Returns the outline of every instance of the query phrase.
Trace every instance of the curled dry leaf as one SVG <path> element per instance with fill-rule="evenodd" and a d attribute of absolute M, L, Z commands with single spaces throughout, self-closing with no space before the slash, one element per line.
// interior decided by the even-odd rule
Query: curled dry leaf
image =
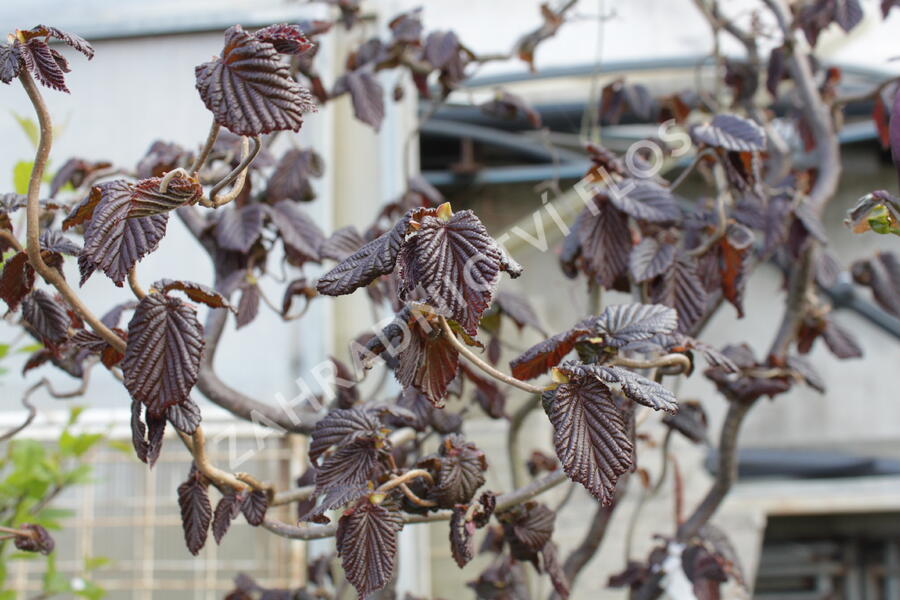
<path fill-rule="evenodd" d="M 37 552 L 46 555 L 52 553 L 55 547 L 55 542 L 46 529 L 40 525 L 28 523 L 18 525 L 18 529 L 29 535 L 16 535 L 13 540 L 15 547 L 19 550 L 27 552 Z"/>
<path fill-rule="evenodd" d="M 202 303 L 212 308 L 231 308 L 230 304 L 224 296 L 210 287 L 194 282 L 183 280 L 161 279 L 153 284 L 152 288 L 160 293 L 165 294 L 173 290 L 177 290 L 183 292 L 190 299 L 196 302 Z"/>
<path fill-rule="evenodd" d="M 431 464 L 436 467 L 435 484 L 430 490 L 430 496 L 434 498 L 442 508 L 451 508 L 458 504 L 466 504 L 470 502 L 477 491 L 485 482 L 484 473 L 487 469 L 487 461 L 483 452 L 459 435 L 453 434 L 444 438 L 436 458 L 425 460 L 425 464 Z"/>

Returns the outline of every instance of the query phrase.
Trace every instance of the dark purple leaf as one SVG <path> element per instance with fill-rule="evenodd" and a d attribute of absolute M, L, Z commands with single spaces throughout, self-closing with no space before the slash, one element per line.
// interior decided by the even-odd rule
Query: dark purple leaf
<path fill-rule="evenodd" d="M 626 369 L 615 367 L 594 365 L 587 367 L 582 367 L 577 375 L 580 377 L 586 374 L 594 377 L 611 389 L 617 389 L 628 398 L 633 401 L 656 410 L 661 410 L 674 414 L 678 407 L 674 394 L 662 385 Z M 569 373 L 573 370 L 563 367 L 564 373 Z"/>
<path fill-rule="evenodd" d="M 324 172 L 323 158 L 313 150 L 304 150 L 295 148 L 287 151 L 280 160 L 275 170 L 269 179 L 266 190 L 266 199 L 273 204 L 283 200 L 308 201 L 315 199 L 315 193 L 310 182 L 309 177 L 320 177 Z"/>
<path fill-rule="evenodd" d="M 509 543 L 511 554 L 516 560 L 531 561 L 537 568 L 539 554 L 546 544 L 550 542 L 554 527 L 555 513 L 545 505 L 532 501 L 503 512 L 497 515 L 504 528 L 504 536 Z"/>
<path fill-rule="evenodd" d="M 640 243 L 633 248 L 629 257 L 629 270 L 634 281 L 638 283 L 650 280 L 663 273 L 672 265 L 676 252 L 676 245 L 669 243 L 659 243 L 654 237 L 645 237 Z"/>
<path fill-rule="evenodd" d="M 490 116 L 511 120 L 521 117 L 527 120 L 530 126 L 535 129 L 539 129 L 542 124 L 540 113 L 538 112 L 520 96 L 503 91 L 496 91 L 494 99 L 480 105 L 481 111 Z"/>
<path fill-rule="evenodd" d="M 876 302 L 882 309 L 900 319 L 900 261 L 893 252 L 879 252 L 873 258 L 856 261 L 851 267 L 851 271 L 854 281 L 861 285 L 870 287 Z"/>
<path fill-rule="evenodd" d="M 354 226 L 346 226 L 335 231 L 322 244 L 319 249 L 321 259 L 329 259 L 337 261 L 343 261 L 363 246 L 365 241 Z"/>
<path fill-rule="evenodd" d="M 500 312 L 510 318 L 520 330 L 525 326 L 529 326 L 539 332 L 544 333 L 544 330 L 536 313 L 528 298 L 524 295 L 502 290 L 497 292 L 494 301 L 495 305 L 499 308 Z"/>
<path fill-rule="evenodd" d="M 71 321 L 64 306 L 53 297 L 40 289 L 36 289 L 23 299 L 22 306 L 22 316 L 40 337 L 50 343 L 59 343 L 66 339 Z"/>
<path fill-rule="evenodd" d="M 161 451 L 166 422 L 165 418 L 155 418 L 148 414 L 144 415 L 147 421 L 146 426 L 142 419 L 142 404 L 134 399 L 131 406 L 132 413 L 131 418 L 132 440 L 137 457 L 152 468 L 158 458 Z"/>
<path fill-rule="evenodd" d="M 282 200 L 270 208 L 269 215 L 277 228 L 286 247 L 306 260 L 318 262 L 320 258 L 319 250 L 324 240 L 324 235 L 316 223 L 296 204 L 288 200 Z"/>
<path fill-rule="evenodd" d="M 42 25 L 38 25 L 29 30 L 24 30 L 19 33 L 27 40 L 41 37 L 45 39 L 52 38 L 59 40 L 84 55 L 90 60 L 94 55 L 94 51 L 90 43 L 76 34 L 66 32 L 54 27 Z"/>
<path fill-rule="evenodd" d="M 432 31 L 427 37 L 425 41 L 424 52 L 426 60 L 437 69 L 443 69 L 453 62 L 458 56 L 460 49 L 460 45 L 457 35 L 452 31 Z"/>
<path fill-rule="evenodd" d="M 339 521 L 336 537 L 336 545 L 347 578 L 356 589 L 361 599 L 383 587 L 392 579 L 396 561 L 398 533 L 402 527 L 401 515 L 380 504 L 375 504 L 368 498 L 363 498 L 356 505 L 345 512 Z"/>
<path fill-rule="evenodd" d="M 446 219 L 440 216 L 427 214 L 418 221 L 416 234 L 402 245 L 399 258 L 402 298 L 410 298 L 417 289 L 421 289 L 425 301 L 461 325 L 466 334 L 475 335 L 481 315 L 490 305 L 498 280 L 504 254 L 471 210 L 455 212 Z"/>
<path fill-rule="evenodd" d="M 555 335 L 533 346 L 521 355 L 510 362 L 510 367 L 514 377 L 525 380 L 533 379 L 542 375 L 558 364 L 575 346 L 580 339 L 593 334 L 593 329 L 589 321 L 584 321 L 572 329 Z"/>
<path fill-rule="evenodd" d="M 581 250 L 585 263 L 585 270 L 599 283 L 606 288 L 613 288 L 617 279 L 627 272 L 629 255 L 631 250 L 631 238 L 626 215 L 619 211 L 606 196 L 598 195 L 593 199 L 593 204 L 582 212 L 581 221 L 577 230 L 581 244 Z"/>
<path fill-rule="evenodd" d="M 847 329 L 837 323 L 831 318 L 827 318 L 821 335 L 823 340 L 834 355 L 840 359 L 859 358 L 863 357 L 863 352 L 854 334 Z"/>
<path fill-rule="evenodd" d="M 568 599 L 570 595 L 570 584 L 562 564 L 560 564 L 556 544 L 549 540 L 543 547 L 541 553 L 544 570 L 550 578 L 554 588 L 559 596 L 564 600 Z"/>
<path fill-rule="evenodd" d="M 604 505 L 610 505 L 614 499 L 616 482 L 621 475 L 630 470 L 632 463 L 633 447 L 628 434 L 628 428 L 622 411 L 616 406 L 609 388 L 594 377 L 584 373 L 574 373 L 569 382 L 561 385 L 554 391 L 544 393 L 542 400 L 544 408 L 553 426 L 554 432 L 553 438 L 556 451 L 565 472 L 572 480 L 581 484 Z"/>
<path fill-rule="evenodd" d="M 784 79 L 786 71 L 785 56 L 786 51 L 784 46 L 779 46 L 772 49 L 768 64 L 766 86 L 771 95 L 777 99 L 778 84 Z"/>
<path fill-rule="evenodd" d="M 667 334 L 675 331 L 678 324 L 678 314 L 671 308 L 657 304 L 628 304 L 626 305 L 612 305 L 605 308 L 594 324 L 595 329 L 604 336 L 604 345 L 615 347 L 620 347 L 630 343 L 650 338 L 658 334 Z"/>
<path fill-rule="evenodd" d="M 690 332 L 705 314 L 707 301 L 707 292 L 697 272 L 696 263 L 692 258 L 682 255 L 676 259 L 664 273 L 662 279 L 653 291 L 652 297 L 654 302 L 675 308 L 678 315 L 678 332 Z"/>
<path fill-rule="evenodd" d="M 339 508 L 366 496 L 371 492 L 368 483 L 342 485 L 330 488 L 322 497 L 321 501 L 318 506 L 313 505 L 309 510 L 303 512 L 300 516 L 298 520 L 304 522 L 329 523 L 330 519 L 325 516 L 326 512 Z"/>
<path fill-rule="evenodd" d="M 20 74 L 23 63 L 21 44 L 17 39 L 11 43 L 7 44 L 0 44 L 0 80 L 8 84 Z"/>
<path fill-rule="evenodd" d="M 882 13 L 884 18 L 887 18 L 888 14 L 892 8 L 900 6 L 900 0 L 881 0 L 881 7 Z"/>
<path fill-rule="evenodd" d="M 255 283 L 244 282 L 241 286 L 241 294 L 236 313 L 236 329 L 239 329 L 251 323 L 257 317 L 261 296 L 259 285 Z"/>
<path fill-rule="evenodd" d="M 40 235 L 39 242 L 42 250 L 64 254 L 72 256 L 76 256 L 82 251 L 79 245 L 68 238 L 58 230 L 50 229 L 44 229 Z"/>
<path fill-rule="evenodd" d="M 228 491 L 220 500 L 217 504 L 214 513 L 212 521 L 212 527 L 214 538 L 217 544 L 221 544 L 222 540 L 230 527 L 232 520 L 241 512 L 241 508 L 244 502 L 244 498 L 237 495 L 232 491 Z"/>
<path fill-rule="evenodd" d="M 421 9 L 415 9 L 399 15 L 390 21 L 389 26 L 393 35 L 394 41 L 404 43 L 415 43 L 419 42 L 423 31 L 423 25 L 421 21 Z"/>
<path fill-rule="evenodd" d="M 131 203 L 128 212 L 128 218 L 146 217 L 169 212 L 181 206 L 193 204 L 202 196 L 203 192 L 200 182 L 192 177 L 186 177 L 178 175 L 172 178 L 168 184 L 165 193 L 159 192 L 162 179 L 157 177 L 141 180 L 133 184 Z"/>
<path fill-rule="evenodd" d="M 240 509 L 248 523 L 255 527 L 263 524 L 268 507 L 268 498 L 265 491 L 258 490 L 253 490 L 247 495 L 242 504 Z"/>
<path fill-rule="evenodd" d="M 414 211 L 410 210 L 392 229 L 366 244 L 320 278 L 317 283 L 317 288 L 320 293 L 334 296 L 348 294 L 360 287 L 367 285 L 380 276 L 391 272 L 394 268 L 409 225 L 410 218 Z"/>
<path fill-rule="evenodd" d="M 194 156 L 178 144 L 158 140 L 153 142 L 147 152 L 137 164 L 136 173 L 139 178 L 161 177 L 175 168 L 189 163 Z"/>
<path fill-rule="evenodd" d="M 64 76 L 65 71 L 61 67 L 48 44 L 38 39 L 32 39 L 25 43 L 19 45 L 24 64 L 40 83 L 49 88 L 64 92 L 69 93 Z"/>
<path fill-rule="evenodd" d="M 733 115 L 721 114 L 714 117 L 710 123 L 696 126 L 692 130 L 692 135 L 697 142 L 735 152 L 749 152 L 766 150 L 766 135 L 764 130 L 756 123 L 747 119 Z"/>
<path fill-rule="evenodd" d="M 398 380 L 404 388 L 411 386 L 423 393 L 435 406 L 442 406 L 450 384 L 457 375 L 459 368 L 459 358 L 457 349 L 441 335 L 436 336 L 425 330 L 419 322 L 409 324 L 408 342 L 397 355 L 398 363 L 395 373 Z"/>
<path fill-rule="evenodd" d="M 487 463 L 484 453 L 472 443 L 468 443 L 461 436 L 453 434 L 444 438 L 439 451 L 438 462 L 439 466 L 435 479 L 435 484 L 431 491 L 431 495 L 442 508 L 451 508 L 457 504 L 467 504 L 474 496 L 476 492 L 485 482 L 484 473 L 487 469 Z"/>
<path fill-rule="evenodd" d="M 307 38 L 299 25 L 277 24 L 258 30 L 253 34 L 256 39 L 271 44 L 279 53 L 291 55 L 300 54 L 310 49 L 313 45 Z"/>
<path fill-rule="evenodd" d="M 33 287 L 35 280 L 35 273 L 28 260 L 27 255 L 23 250 L 15 254 L 6 261 L 0 279 L 0 296 L 7 304 L 10 312 L 14 311 Z"/>
<path fill-rule="evenodd" d="M 201 421 L 201 414 L 199 406 L 189 398 L 180 404 L 174 405 L 169 407 L 166 412 L 167 418 L 177 430 L 188 435 L 192 435 L 195 432 Z"/>
<path fill-rule="evenodd" d="M 201 353 L 204 345 L 202 328 L 196 317 L 195 309 L 178 299 L 157 293 L 150 294 L 141 300 L 128 326 L 128 338 L 125 355 L 122 365 L 125 385 L 132 397 L 147 405 L 149 414 L 155 417 L 162 417 L 169 407 L 185 402 L 198 376 Z"/>
<path fill-rule="evenodd" d="M 235 207 L 225 210 L 217 222 L 215 231 L 217 243 L 223 248 L 242 253 L 247 253 L 260 236 L 262 232 L 263 218 L 267 209 L 261 204 L 252 204 L 241 207 Z"/>
<path fill-rule="evenodd" d="M 382 427 L 381 422 L 374 413 L 358 409 L 338 409 L 330 412 L 316 424 L 309 447 L 309 460 L 314 463 L 331 447 L 352 442 L 359 439 L 376 437 Z"/>
<path fill-rule="evenodd" d="M 845 32 L 849 32 L 859 24 L 863 18 L 863 10 L 859 0 L 834 0 L 834 19 Z"/>
<path fill-rule="evenodd" d="M 208 484 L 205 479 L 193 465 L 188 479 L 178 487 L 178 499 L 180 508 L 185 540 L 187 547 L 192 554 L 196 556 L 205 543 L 210 525 L 212 514 L 212 510 L 207 490 Z"/>
<path fill-rule="evenodd" d="M 280 60 L 277 49 L 271 44 L 260 40 L 243 30 L 242 26 L 236 25 L 225 31 L 225 45 L 221 57 L 195 67 L 197 88 L 206 106 L 212 112 L 216 122 L 238 135 L 253 136 L 280 130 L 300 131 L 304 113 L 317 111 L 311 93 L 291 78 L 289 67 Z"/>
<path fill-rule="evenodd" d="M 743 316 L 743 297 L 748 275 L 747 262 L 750 257 L 754 235 L 751 230 L 744 226 L 736 223 L 727 225 L 726 234 L 721 243 L 722 263 L 721 267 L 722 289 L 724 297 L 737 308 L 739 318 Z"/>
<path fill-rule="evenodd" d="M 476 527 L 474 523 L 470 520 L 465 520 L 466 506 L 454 507 L 451 517 L 449 537 L 452 557 L 461 569 L 474 557 L 474 534 Z"/>
<path fill-rule="evenodd" d="M 666 426 L 679 432 L 693 442 L 699 444 L 707 441 L 707 437 L 708 423 L 706 414 L 700 402 L 688 400 L 680 403 L 678 412 L 673 415 L 664 415 L 663 422 Z"/>
<path fill-rule="evenodd" d="M 79 257 L 82 285 L 95 269 L 99 268 L 111 278 L 120 287 L 127 276 L 128 271 L 145 255 L 155 250 L 159 242 L 165 234 L 168 214 L 160 214 L 152 216 L 129 218 L 137 195 L 135 186 L 123 180 L 117 180 L 95 186 L 87 199 L 78 206 L 63 223 L 63 230 L 89 219 L 84 234 L 85 245 Z"/>
<path fill-rule="evenodd" d="M 648 222 L 665 222 L 678 220 L 681 215 L 677 202 L 669 190 L 652 181 L 632 179 L 626 181 L 619 185 L 617 189 L 609 189 L 609 200 L 616 208 L 638 220 Z"/>
<path fill-rule="evenodd" d="M 342 76 L 336 81 L 333 95 L 337 96 L 349 91 L 356 118 L 379 131 L 385 115 L 384 96 L 384 90 L 374 74 L 366 69 L 358 69 L 349 72 Z"/>

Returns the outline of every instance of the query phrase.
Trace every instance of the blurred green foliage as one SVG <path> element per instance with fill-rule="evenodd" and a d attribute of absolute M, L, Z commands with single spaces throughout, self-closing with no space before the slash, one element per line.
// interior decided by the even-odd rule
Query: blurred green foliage
<path fill-rule="evenodd" d="M 29 439 L 15 438 L 7 443 L 0 458 L 0 526 L 17 527 L 24 523 L 39 524 L 52 532 L 60 529 L 62 519 L 72 516 L 72 511 L 53 508 L 52 502 L 66 491 L 78 486 L 92 483 L 92 467 L 88 461 L 90 451 L 105 439 L 103 434 L 78 432 L 76 426 L 83 407 L 72 407 L 67 422 L 54 444 Z M 19 552 L 9 540 L 0 541 L 0 590 L 4 590 L 10 561 L 23 560 L 42 560 L 46 561 L 43 582 L 43 597 L 61 596 L 66 597 L 102 598 L 105 591 L 88 578 L 91 572 L 107 564 L 108 560 L 101 557 L 85 557 L 82 572 L 73 577 L 57 571 L 54 553 L 44 557 L 37 554 Z M 17 597 L 15 591 L 0 591 L 0 600 L 11 600 Z"/>

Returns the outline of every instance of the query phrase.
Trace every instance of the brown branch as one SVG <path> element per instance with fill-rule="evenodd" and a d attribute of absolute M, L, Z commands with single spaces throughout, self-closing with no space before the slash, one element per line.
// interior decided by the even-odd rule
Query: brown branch
<path fill-rule="evenodd" d="M 259 135 L 252 138 L 243 137 L 242 142 L 242 160 L 226 177 L 214 185 L 210 191 L 208 200 L 203 199 L 199 201 L 202 205 L 211 208 L 218 208 L 231 202 L 241 193 L 251 164 L 259 153 L 262 145 Z M 227 194 L 219 196 L 219 192 L 231 183 L 235 184 Z M 253 141 L 253 151 L 249 150 L 249 140 Z"/>
<path fill-rule="evenodd" d="M 6 229 L 0 229 L 0 237 L 8 243 L 12 247 L 17 251 L 21 251 L 22 247 L 20 243 L 17 239 L 12 232 Z"/>
<path fill-rule="evenodd" d="M 818 176 L 808 199 L 814 212 L 821 215 L 827 203 L 835 194 L 841 173 L 840 150 L 829 107 L 820 94 L 810 68 L 809 53 L 799 51 L 793 41 L 795 33 L 792 28 L 790 12 L 783 0 L 762 0 L 775 16 L 790 52 L 787 61 L 787 66 L 797 90 L 803 115 L 812 132 L 818 154 Z M 727 415 L 720 434 L 718 468 L 714 482 L 702 501 L 684 524 L 678 528 L 677 539 L 683 543 L 696 535 L 716 512 L 732 487 L 737 476 L 737 442 L 741 424 L 753 405 L 731 398 Z M 770 350 L 769 357 L 779 360 L 785 355 L 790 344 L 795 338 L 805 312 L 807 294 L 811 289 L 816 258 L 817 241 L 809 239 L 797 264 L 792 271 L 784 315 Z M 637 600 L 657 598 L 661 594 L 660 583 L 663 573 L 656 573 L 632 596 Z"/>
<path fill-rule="evenodd" d="M 678 529 L 676 538 L 680 541 L 686 542 L 696 535 L 717 510 L 727 495 L 737 478 L 737 457 L 738 435 L 744 419 L 752 407 L 754 403 L 731 400 L 721 431 L 718 452 L 718 463 L 715 481 L 701 503 L 689 518 Z"/>
<path fill-rule="evenodd" d="M 843 107 L 850 104 L 862 102 L 876 98 L 881 95 L 884 90 L 889 86 L 900 81 L 900 76 L 896 76 L 885 80 L 870 90 L 856 95 L 846 96 L 835 99 L 834 104 L 837 107 Z"/>
<path fill-rule="evenodd" d="M 679 373 L 686 373 L 690 371 L 691 367 L 691 361 L 686 355 L 678 353 L 670 353 L 647 360 L 634 359 L 621 356 L 616 357 L 610 364 L 617 366 L 639 369 L 656 368 L 671 366 L 679 366 L 681 369 Z"/>
<path fill-rule="evenodd" d="M 522 486 L 526 479 L 526 474 L 524 462 L 522 460 L 519 442 L 520 434 L 525 421 L 531 412 L 539 406 L 540 400 L 540 396 L 534 396 L 530 397 L 525 403 L 521 405 L 511 417 L 507 433 L 507 452 L 509 463 L 510 475 L 513 488 L 518 488 Z"/>
<path fill-rule="evenodd" d="M 270 506 L 277 506 L 306 500 L 312 497 L 315 491 L 315 485 L 310 485 L 282 492 L 277 492 L 270 503 Z"/>
<path fill-rule="evenodd" d="M 42 258 L 39 240 L 40 232 L 40 188 L 52 144 L 52 121 L 42 96 L 33 79 L 27 69 L 22 69 L 18 77 L 36 112 L 39 124 L 40 138 L 28 186 L 26 213 L 26 251 L 30 264 L 42 277 L 56 289 L 74 311 L 101 337 L 117 351 L 125 353 L 125 341 L 100 321 L 80 299 L 59 271 L 47 265 Z"/>
<path fill-rule="evenodd" d="M 575 581 L 580 573 L 597 553 L 605 536 L 611 518 L 625 493 L 627 486 L 628 477 L 623 477 L 618 481 L 617 490 L 613 502 L 608 505 L 597 503 L 595 512 L 580 544 L 569 554 L 562 566 L 570 587 L 574 586 Z M 550 600 L 559 600 L 560 596 L 555 592 L 550 595 Z"/>
<path fill-rule="evenodd" d="M 250 486 L 236 478 L 235 476 L 216 467 L 211 463 L 206 453 L 205 438 L 202 428 L 198 426 L 193 435 L 189 436 L 183 433 L 179 432 L 179 434 L 186 446 L 191 453 L 198 470 L 218 488 L 229 488 L 235 491 L 240 491 L 246 489 Z"/>
<path fill-rule="evenodd" d="M 422 507 L 429 508 L 437 506 L 437 503 L 433 501 L 422 499 L 413 492 L 406 483 L 400 483 L 399 486 L 404 495 L 414 504 Z"/>
<path fill-rule="evenodd" d="M 398 486 L 404 485 L 410 481 L 421 477 L 427 480 L 429 485 L 433 484 L 433 479 L 431 475 L 427 470 L 421 469 L 413 469 L 389 480 L 380 486 L 376 491 L 379 492 L 386 492 Z"/>
<path fill-rule="evenodd" d="M 193 162 L 189 169 L 190 173 L 196 173 L 201 170 L 213 147 L 217 138 L 220 128 L 220 126 L 214 121 L 212 122 L 205 144 Z"/>
<path fill-rule="evenodd" d="M 147 297 L 147 293 L 141 286 L 137 278 L 136 270 L 136 266 L 131 268 L 128 272 L 127 278 L 129 286 L 135 296 L 139 301 Z"/>
<path fill-rule="evenodd" d="M 830 110 L 820 93 L 810 67 L 809 54 L 798 51 L 792 43 L 793 50 L 787 58 L 787 64 L 801 101 L 801 110 L 813 136 L 818 153 L 817 179 L 808 200 L 817 216 L 822 214 L 827 203 L 836 193 L 841 173 L 841 160 L 840 149 Z M 804 315 L 807 292 L 811 288 L 817 255 L 817 242 L 811 238 L 807 242 L 799 263 L 795 267 L 792 275 L 786 309 L 776 337 L 770 349 L 769 356 L 781 360 L 796 335 Z M 786 42 L 790 42 L 794 35 L 791 25 L 790 11 L 782 0 L 763 0 L 775 16 Z"/>
<path fill-rule="evenodd" d="M 557 470 L 521 488 L 509 493 L 498 496 L 495 511 L 502 511 L 527 501 L 558 485 L 567 479 L 565 473 L 561 470 Z M 293 526 L 271 518 L 267 518 L 262 525 L 269 531 L 284 538 L 306 540 L 327 538 L 335 535 L 337 530 L 337 523 L 320 526 Z M 427 522 L 446 521 L 451 518 L 452 511 L 444 510 L 424 515 L 403 514 L 403 521 L 410 524 Z"/>
<path fill-rule="evenodd" d="M 477 367 L 492 377 L 504 383 L 531 393 L 538 394 L 543 393 L 543 388 L 525 382 L 503 373 L 499 371 L 487 363 L 475 354 L 462 342 L 458 339 L 447 321 L 444 317 L 438 316 L 444 336 L 457 350 L 461 354 Z"/>
<path fill-rule="evenodd" d="M 226 322 L 228 312 L 224 309 L 215 309 L 210 311 L 205 328 L 206 347 L 201 363 L 196 387 L 207 399 L 242 419 L 288 432 L 308 434 L 312 432 L 319 417 L 315 412 L 309 411 L 300 412 L 288 411 L 259 401 L 229 386 L 218 376 L 213 367 L 213 360 L 217 346 Z"/>

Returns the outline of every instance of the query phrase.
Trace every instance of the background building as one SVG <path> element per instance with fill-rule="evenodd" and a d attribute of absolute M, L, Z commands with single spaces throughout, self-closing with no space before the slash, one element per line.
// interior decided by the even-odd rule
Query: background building
<path fill-rule="evenodd" d="M 713 41 L 691 0 L 580 0 L 577 20 L 538 50 L 536 75 L 516 61 L 488 65 L 422 128 L 419 153 L 406 147 L 420 109 L 413 93 L 389 107 L 380 134 L 355 120 L 346 96 L 307 118 L 301 133 L 284 142 L 314 148 L 326 159 L 327 171 L 316 183 L 319 199 L 306 207 L 327 233 L 347 224 L 365 226 L 383 204 L 404 191 L 404 162 L 440 187 L 456 208 L 474 207 L 496 237 L 516 226 L 533 232 L 532 212 L 542 206 L 538 182 L 556 177 L 565 192 L 583 172 L 581 115 L 604 83 L 623 75 L 659 90 L 691 88 Z M 824 396 L 803 388 L 756 408 L 743 429 L 742 480 L 716 520 L 732 537 L 749 581 L 758 581 L 758 598 L 825 598 L 830 589 L 847 598 L 897 597 L 900 583 L 900 426 L 892 377 L 900 358 L 896 319 L 876 323 L 846 308 L 838 319 L 859 332 L 867 355 L 865 361 L 839 362 L 818 346 L 811 358 L 828 385 Z M 80 34 L 93 42 L 97 56 L 88 64 L 78 56 L 67 79 L 72 94 L 47 93 L 47 101 L 59 128 L 51 169 L 72 155 L 133 165 L 157 138 L 194 148 L 205 138 L 210 118 L 194 88 L 194 66 L 220 52 L 223 30 L 236 22 L 248 27 L 326 17 L 331 7 L 294 0 L 184 0 L 178 1 L 36 0 L 0 5 L 0 21 L 10 29 L 46 23 Z M 186 470 L 188 454 L 169 442 L 158 467 L 150 472 L 130 456 L 106 449 L 96 456 L 98 483 L 59 500 L 76 511 L 58 540 L 60 571 L 77 573 L 85 556 L 105 555 L 115 560 L 95 576 L 113 598 L 221 598 L 238 571 L 249 572 L 268 585 L 294 585 L 304 578 L 303 557 L 325 548 L 328 542 L 289 542 L 238 524 L 220 548 L 212 544 L 192 560 L 183 546 L 174 491 Z M 296 381 L 329 354 L 343 355 L 347 342 L 371 324 L 371 314 L 360 298 L 317 303 L 306 319 L 287 325 L 265 309 L 252 328 L 229 332 L 216 363 L 230 384 L 272 403 L 299 393 Z M 537 2 L 456 0 L 371 0 L 365 4 L 370 33 L 382 32 L 393 15 L 423 4 L 426 30 L 452 28 L 471 47 L 483 53 L 508 52 L 520 34 L 540 24 Z M 863 117 L 846 128 L 845 179 L 824 220 L 843 264 L 898 245 L 880 236 L 854 236 L 841 225 L 846 209 L 868 190 L 896 187 L 896 173 L 879 148 L 872 125 Z M 503 285 L 529 295 L 549 332 L 565 329 L 588 311 L 584 280 L 565 280 L 555 262 L 560 232 L 547 227 L 548 251 L 512 241 L 508 246 L 529 276 Z M 896 37 L 900 16 L 882 22 L 877 0 L 865 1 L 866 19 L 849 35 L 826 35 L 819 47 L 823 58 L 844 68 L 846 87 L 863 90 L 898 71 Z M 478 559 L 460 573 L 450 558 L 445 525 L 406 527 L 400 566 L 400 589 L 429 597 L 466 598 L 472 595 L 463 583 L 478 576 Z M 727 306 L 709 328 L 706 341 L 718 345 L 745 340 L 761 350 L 777 318 L 781 295 L 779 273 L 764 268 L 750 285 L 749 315 L 739 321 Z M 622 592 L 605 589 L 607 576 L 624 568 L 626 531 L 641 492 L 633 483 L 597 555 L 579 579 L 574 598 L 622 598 Z M 208 281 L 212 271 L 176 218 L 169 221 L 173 233 L 140 265 L 141 277 L 151 282 L 165 275 Z M 12 165 L 33 153 L 14 116 L 31 116 L 25 93 L 17 86 L 0 88 L 0 166 L 0 191 L 13 188 Z M 128 440 L 128 395 L 115 380 L 99 370 L 82 402 L 90 406 L 84 423 Z M 482 117 L 472 106 L 489 97 L 498 84 L 525 97 L 537 107 L 551 131 L 534 135 Z M 302 467 L 302 439 L 267 440 L 248 469 L 287 485 Z M 669 534 L 672 500 L 670 483 L 644 506 L 633 533 L 632 558 L 645 556 L 655 533 Z M 556 538 L 565 553 L 579 543 L 595 503 L 578 487 L 558 520 Z M 20 396 L 43 372 L 19 378 L 22 356 L 5 357 L 0 424 L 21 422 Z M 707 489 L 706 450 L 677 442 L 673 450 L 685 479 L 687 506 L 691 506 Z M 506 454 L 499 436 L 506 425 L 486 418 L 473 421 L 467 432 L 487 451 L 494 478 L 503 477 Z M 341 72 L 344 51 L 363 38 L 337 29 L 324 38 L 317 64 L 327 82 Z M 253 429 L 215 408 L 203 405 L 208 431 L 237 431 L 240 452 L 257 447 Z M 678 395 L 703 399 L 715 432 L 726 407 L 708 382 L 698 375 L 686 380 Z M 83 289 L 89 305 L 110 306 L 129 297 L 103 277 L 94 277 Z M 59 400 L 36 398 L 42 416 L 28 435 L 50 437 L 66 413 Z M 10 566 L 10 582 L 21 598 L 32 597 L 38 575 L 32 564 L 22 561 Z M 648 130 L 638 123 L 603 129 L 604 143 L 621 150 Z M 525 439 L 550 450 L 546 419 L 529 418 Z M 452 168 L 467 145 L 484 168 L 465 176 Z M 565 196 L 555 202 L 570 222 L 579 203 Z M 655 474 L 660 467 L 654 451 L 643 451 L 641 465 Z M 753 0 L 732 0 L 727 9 L 739 13 L 757 5 Z M 552 506 L 568 492 L 563 485 L 547 500 Z M 61 388 L 74 386 L 64 375 L 51 374 Z M 535 340 L 526 332 L 516 344 L 524 349 Z M 494 479 L 488 485 L 506 490 L 510 481 Z M 230 453 L 226 439 L 218 448 L 224 460 Z M 394 74 L 384 75 L 385 89 L 394 87 Z"/>

